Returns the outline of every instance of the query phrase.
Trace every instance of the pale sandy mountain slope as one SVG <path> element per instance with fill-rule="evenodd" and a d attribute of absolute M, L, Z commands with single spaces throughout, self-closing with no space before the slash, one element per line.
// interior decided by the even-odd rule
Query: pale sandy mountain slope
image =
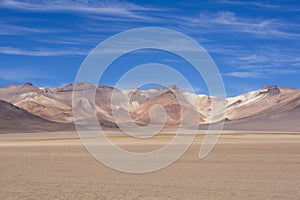
<path fill-rule="evenodd" d="M 155 124 L 161 124 L 166 120 L 165 126 L 190 125 L 213 123 L 226 119 L 228 126 L 236 127 L 238 123 L 243 124 L 258 123 L 260 127 L 264 122 L 270 124 L 282 124 L 284 120 L 285 125 L 297 124 L 299 117 L 300 95 L 300 91 L 285 87 L 269 86 L 234 97 L 224 99 L 210 96 L 193 94 L 183 91 L 175 86 L 170 86 L 165 88 L 145 90 L 135 89 L 123 91 L 108 86 L 83 83 L 70 84 L 59 88 L 46 88 L 40 89 L 29 83 L 22 85 L 13 85 L 0 88 L 0 98 L 35 115 L 50 121 L 69 123 L 74 122 L 72 106 L 77 109 L 79 116 L 78 121 L 96 116 L 101 125 L 106 125 L 110 127 L 118 127 L 115 123 L 117 118 L 119 123 L 124 123 L 133 122 L 140 125 Z M 76 98 L 72 100 L 72 94 L 76 94 Z"/>

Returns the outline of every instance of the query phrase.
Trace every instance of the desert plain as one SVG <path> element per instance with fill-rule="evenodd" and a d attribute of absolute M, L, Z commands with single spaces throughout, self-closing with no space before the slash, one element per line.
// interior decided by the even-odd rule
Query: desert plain
<path fill-rule="evenodd" d="M 258 199 L 285 199 L 298 200 L 300 196 L 300 135 L 294 133 L 258 132 L 235 132 L 225 131 L 212 151 L 205 159 L 199 159 L 198 154 L 204 135 L 197 135 L 193 143 L 181 158 L 171 165 L 155 172 L 140 174 L 131 174 L 117 171 L 102 164 L 93 157 L 85 148 L 75 132 L 4 134 L 0 134 L 0 185 L 0 199 Z M 139 143 L 133 142 L 131 137 L 121 136 L 110 136 L 111 141 L 130 151 L 143 152 L 158 148 L 172 136 L 166 135 L 153 137 L 149 145 L 146 139 Z"/>

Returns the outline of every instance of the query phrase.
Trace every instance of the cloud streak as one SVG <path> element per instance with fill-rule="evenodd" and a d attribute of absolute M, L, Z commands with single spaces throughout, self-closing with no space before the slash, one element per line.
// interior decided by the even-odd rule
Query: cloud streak
<path fill-rule="evenodd" d="M 27 82 L 28 80 L 37 79 L 48 79 L 50 78 L 46 76 L 41 73 L 31 69 L 27 67 L 22 67 L 24 68 L 15 68 L 10 70 L 8 69 L 0 69 L 0 79 L 5 80 L 17 82 Z"/>
<path fill-rule="evenodd" d="M 264 49 L 258 49 L 256 53 L 240 54 L 235 60 L 227 62 L 226 59 L 222 61 L 228 65 L 235 66 L 235 71 L 227 73 L 224 73 L 225 76 L 229 76 L 237 78 L 261 78 L 265 79 L 275 77 L 273 76 L 283 75 L 300 74 L 300 59 L 296 56 L 297 52 L 290 49 L 288 50 L 284 49 L 275 51 L 272 51 L 272 47 L 267 47 L 269 48 L 264 47 Z"/>
<path fill-rule="evenodd" d="M 258 72 L 240 71 L 235 71 L 237 72 L 232 72 L 224 74 L 225 76 L 229 76 L 239 78 L 260 78 L 264 77 L 262 75 L 262 73 Z"/>
<path fill-rule="evenodd" d="M 248 1 L 230 0 L 219 0 L 218 3 L 221 4 L 235 6 L 241 6 L 253 8 L 259 8 L 263 9 L 276 10 L 295 11 L 299 11 L 300 9 L 292 5 L 289 5 L 289 2 L 287 1 L 280 4 L 278 2 L 274 1 L 270 1 L 270 3 L 266 3 L 261 1 Z"/>
<path fill-rule="evenodd" d="M 294 30 L 300 26 L 297 24 L 292 24 L 281 21 L 277 19 L 259 19 L 235 16 L 237 15 L 233 12 L 227 11 L 220 11 L 216 13 L 200 13 L 199 17 L 187 19 L 191 23 L 185 23 L 190 28 L 199 26 L 200 27 L 204 27 L 208 29 L 205 31 L 215 31 L 216 29 L 222 32 L 231 32 L 246 33 L 259 36 L 268 38 L 271 37 L 289 38 L 293 39 L 296 38 L 300 38 L 300 34 L 296 31 L 292 32 L 285 31 L 282 29 L 288 27 Z"/>
<path fill-rule="evenodd" d="M 261 68 L 263 69 L 259 69 L 244 71 L 237 71 L 223 74 L 226 76 L 228 76 L 238 78 L 244 78 L 265 79 L 271 78 L 275 75 L 283 75 L 296 74 L 300 74 L 300 70 L 294 69 L 273 69 L 271 68 L 267 69 Z"/>
<path fill-rule="evenodd" d="M 62 32 L 62 30 L 54 29 L 36 28 L 32 28 L 23 26 L 7 24 L 0 24 L 0 35 L 17 35 L 30 34 L 47 33 L 53 33 Z"/>
<path fill-rule="evenodd" d="M 224 4 L 232 5 L 236 5 L 249 6 L 262 8 L 267 9 L 279 9 L 280 7 L 279 5 L 263 3 L 256 1 L 241 1 L 229 0 L 231 1 L 227 0 L 219 0 L 219 3 Z"/>
<path fill-rule="evenodd" d="M 36 0 L 4 0 L 0 2 L 0 7 L 14 9 L 31 11 L 46 12 L 74 12 L 95 14 L 112 15 L 118 15 L 135 18 L 141 17 L 133 13 L 136 11 L 152 11 L 156 10 L 155 8 L 143 7 L 136 4 L 124 1 L 107 1 L 85 0 L 51 0 L 53 1 L 43 0 L 38 1 Z"/>
<path fill-rule="evenodd" d="M 83 55 L 87 55 L 88 53 L 87 51 L 75 50 L 62 50 L 48 49 L 30 50 L 16 48 L 10 47 L 0 47 L 0 54 L 12 55 L 31 56 L 74 56 Z"/>

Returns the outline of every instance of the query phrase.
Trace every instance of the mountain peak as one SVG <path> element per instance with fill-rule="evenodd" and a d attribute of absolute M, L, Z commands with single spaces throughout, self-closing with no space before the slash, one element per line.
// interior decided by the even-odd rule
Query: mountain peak
<path fill-rule="evenodd" d="M 271 95 L 276 95 L 280 93 L 281 92 L 278 86 L 274 85 L 270 86 L 265 86 L 264 89 L 267 89 L 267 93 Z"/>
<path fill-rule="evenodd" d="M 167 88 L 174 90 L 181 90 L 175 85 L 171 85 L 167 86 Z"/>
<path fill-rule="evenodd" d="M 27 83 L 23 84 L 23 86 L 34 86 L 33 83 L 29 82 L 25 82 Z"/>

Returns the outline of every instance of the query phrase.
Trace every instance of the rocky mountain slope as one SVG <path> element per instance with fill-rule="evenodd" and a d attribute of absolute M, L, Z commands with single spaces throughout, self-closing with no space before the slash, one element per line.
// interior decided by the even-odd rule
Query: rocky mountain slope
<path fill-rule="evenodd" d="M 30 113 L 23 109 L 17 107 L 7 102 L 0 100 L 0 133 L 6 133 L 13 132 L 11 133 L 21 132 L 34 132 L 39 131 L 41 132 L 46 131 L 73 130 L 74 130 L 74 128 L 72 124 L 66 124 L 54 122 L 49 121 L 40 117 L 34 115 Z"/>
<path fill-rule="evenodd" d="M 269 126 L 277 120 L 279 124 L 282 123 L 295 126 L 299 120 L 300 95 L 300 91 L 285 87 L 269 86 L 234 97 L 224 99 L 202 95 L 196 95 L 183 91 L 175 86 L 170 86 L 165 88 L 145 90 L 134 89 L 123 91 L 108 86 L 100 85 L 94 85 L 87 83 L 80 83 L 72 84 L 57 88 L 38 88 L 30 83 L 22 85 L 12 85 L 0 88 L 0 99 L 8 102 L 27 111 L 32 114 L 49 121 L 64 123 L 72 123 L 74 119 L 72 109 L 72 104 L 83 119 L 91 117 L 91 113 L 96 115 L 100 124 L 110 127 L 118 127 L 115 123 L 116 115 L 118 118 L 117 122 L 126 123 L 133 122 L 140 125 L 155 124 L 159 124 L 165 121 L 167 127 L 180 125 L 192 125 L 214 123 L 226 118 L 226 127 L 237 129 L 238 124 L 263 123 L 265 120 L 265 127 Z M 73 88 L 76 92 L 76 99 L 72 102 Z M 216 112 L 213 118 L 212 111 Z"/>

